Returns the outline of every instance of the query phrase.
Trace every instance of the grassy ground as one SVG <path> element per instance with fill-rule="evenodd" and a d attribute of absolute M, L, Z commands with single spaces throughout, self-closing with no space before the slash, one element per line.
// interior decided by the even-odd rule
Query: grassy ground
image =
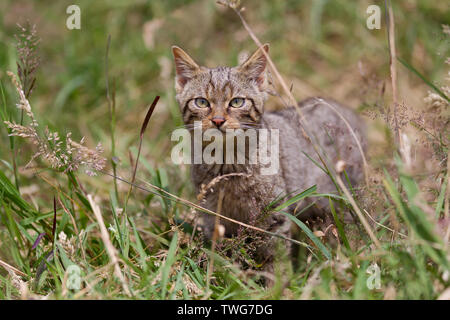
<path fill-rule="evenodd" d="M 244 236 L 258 236 L 245 230 L 239 239 L 221 239 L 214 250 L 203 245 L 198 233 L 191 235 L 194 225 L 192 204 L 175 200 L 174 196 L 195 202 L 196 198 L 189 180 L 189 167 L 172 164 L 170 157 L 170 132 L 182 124 L 174 95 L 170 45 L 177 44 L 206 66 L 236 64 L 240 53 L 254 51 L 255 45 L 233 11 L 210 0 L 192 1 L 76 1 L 81 9 L 81 30 L 68 30 L 65 26 L 69 1 L 31 1 L 3 0 L 0 4 L 0 105 L 2 122 L 0 136 L 0 299 L 34 298 L 69 299 L 133 298 L 138 299 L 243 299 L 424 299 L 449 298 L 449 264 L 448 109 L 449 31 L 441 26 L 450 24 L 446 2 L 413 0 L 394 3 L 399 103 L 395 120 L 390 110 L 394 110 L 388 41 L 383 1 L 243 1 L 244 16 L 260 40 L 271 44 L 271 57 L 298 100 L 315 95 L 329 96 L 360 111 L 367 123 L 370 145 L 366 156 L 369 160 L 368 184 L 356 191 L 356 204 L 340 187 L 332 198 L 334 223 L 326 228 L 298 224 L 298 237 L 307 247 L 294 245 L 295 264 L 281 258 L 277 261 L 273 287 L 265 288 L 259 280 L 262 276 L 251 257 L 251 245 L 244 245 Z M 36 81 L 28 100 L 37 124 L 37 132 L 55 158 L 39 156 L 26 166 L 39 149 L 30 139 L 7 136 L 12 130 L 2 123 L 6 120 L 32 128 L 29 116 L 16 107 L 20 98 L 6 71 L 17 73 L 16 35 L 22 34 L 16 24 L 25 25 L 27 20 L 37 25 L 40 63 L 35 75 Z M 86 175 L 84 167 L 70 173 L 60 158 L 68 152 L 66 136 L 69 131 L 74 142 L 85 136 L 85 144 L 92 149 L 101 141 L 107 163 L 105 171 L 132 180 L 136 159 L 139 163 L 135 182 L 146 189 L 133 188 L 100 172 L 97 176 Z M 366 8 L 375 2 L 383 9 L 381 30 L 366 29 Z M 341 215 L 348 210 L 362 213 L 378 241 L 372 239 L 363 225 L 342 225 Z M 157 94 L 161 97 L 144 133 L 142 149 L 138 158 L 140 128 L 148 108 Z M 101 160 L 81 147 L 72 147 L 84 160 L 98 165 Z M 78 291 L 70 285 L 78 269 L 83 277 Z M 394 140 L 397 129 L 404 133 L 400 153 Z M 268 109 L 280 108 L 280 101 L 275 96 L 268 101 Z M 58 132 L 61 143 L 45 131 L 46 126 L 50 132 Z M 230 247 L 235 254 L 230 257 L 226 253 Z M 108 34 L 111 40 L 107 55 Z M 241 265 L 255 266 L 244 270 Z"/>

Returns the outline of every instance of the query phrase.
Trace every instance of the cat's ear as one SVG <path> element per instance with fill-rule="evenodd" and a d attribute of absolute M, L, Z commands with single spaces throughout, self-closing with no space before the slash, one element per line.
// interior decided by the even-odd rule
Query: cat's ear
<path fill-rule="evenodd" d="M 200 68 L 190 56 L 184 51 L 180 48 L 176 46 L 172 46 L 172 51 L 176 68 L 176 84 L 182 88 L 186 83 L 189 80 L 197 74 L 200 70 Z"/>
<path fill-rule="evenodd" d="M 254 79 L 260 85 L 264 83 L 266 75 L 267 58 L 264 52 L 268 53 L 269 49 L 269 44 L 267 43 L 261 47 L 251 56 L 243 63 L 237 68 L 245 74 L 250 78 Z"/>

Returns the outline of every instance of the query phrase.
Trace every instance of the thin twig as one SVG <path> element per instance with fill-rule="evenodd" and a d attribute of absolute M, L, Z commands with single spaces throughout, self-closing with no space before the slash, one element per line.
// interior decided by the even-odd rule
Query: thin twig
<path fill-rule="evenodd" d="M 28 277 L 27 275 L 14 267 L 5 262 L 1 260 L 0 261 L 0 266 L 1 266 L 7 270 L 7 271 L 14 272 L 14 273 L 23 277 Z"/>
<path fill-rule="evenodd" d="M 363 209 L 364 213 L 369 217 L 369 219 L 379 226 L 393 233 L 393 234 L 397 234 L 405 238 L 407 238 L 407 235 L 406 235 L 384 225 L 375 220 L 367 211 L 366 209 Z"/>
<path fill-rule="evenodd" d="M 395 26 L 394 15 L 392 7 L 390 0 L 385 0 L 385 9 L 387 17 L 387 25 L 388 41 L 390 60 L 390 69 L 391 81 L 393 100 L 393 110 L 392 110 L 394 122 L 394 126 L 395 142 L 405 163 L 409 164 L 411 161 L 409 152 L 405 148 L 403 140 L 403 136 L 399 127 L 397 114 L 398 108 L 397 74 L 396 62 L 397 62 L 395 39 Z M 391 221 L 397 221 L 396 217 L 392 212 L 391 217 Z M 392 224 L 396 230 L 398 226 L 397 223 Z"/>
<path fill-rule="evenodd" d="M 395 139 L 399 146 L 400 150 L 402 150 L 402 138 L 401 131 L 398 124 L 398 119 L 397 115 L 398 107 L 398 102 L 397 79 L 397 72 L 396 63 L 397 59 L 396 55 L 395 34 L 395 27 L 394 16 L 391 1 L 385 0 L 385 9 L 388 15 L 388 26 L 387 30 L 388 34 L 388 38 L 390 57 L 390 71 L 392 88 L 393 102 L 393 115 L 394 123 Z"/>

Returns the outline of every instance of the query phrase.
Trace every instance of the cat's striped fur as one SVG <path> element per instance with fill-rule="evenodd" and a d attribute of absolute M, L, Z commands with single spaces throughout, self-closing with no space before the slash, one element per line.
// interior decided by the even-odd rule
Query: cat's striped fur
<path fill-rule="evenodd" d="M 270 213 L 263 219 L 258 219 L 268 204 L 281 195 L 294 194 L 315 185 L 319 193 L 329 193 L 336 192 L 335 186 L 329 177 L 305 155 L 307 155 L 319 162 L 310 142 L 306 139 L 301 130 L 299 116 L 293 107 L 274 112 L 264 112 L 264 103 L 267 98 L 266 59 L 262 50 L 269 51 L 267 44 L 259 49 L 241 65 L 236 67 L 220 67 L 211 69 L 197 65 L 184 51 L 177 47 L 173 47 L 176 70 L 176 98 L 180 106 L 184 122 L 189 129 L 195 121 L 201 121 L 203 129 L 217 128 L 220 124 L 219 129 L 257 128 L 280 129 L 280 171 L 272 175 L 262 175 L 260 165 L 195 164 L 191 166 L 192 180 L 198 192 L 213 179 L 221 175 L 232 173 L 243 173 L 247 174 L 221 180 L 206 196 L 204 206 L 209 209 L 216 210 L 219 190 L 224 189 L 222 214 L 246 223 L 254 223 L 269 230 L 290 236 L 290 220 L 280 213 Z M 352 184 L 356 185 L 363 177 L 362 159 L 355 142 L 341 118 L 320 100 L 310 98 L 299 104 L 309 124 L 310 134 L 314 135 L 331 163 L 341 160 L 345 161 L 347 165 L 346 169 Z M 352 111 L 331 100 L 326 100 L 343 115 L 351 125 L 362 145 L 365 146 L 363 123 Z M 328 210 L 328 199 L 322 199 L 300 215 L 305 220 L 313 215 L 323 215 Z M 259 254 L 269 265 L 273 258 L 275 239 L 267 239 L 264 245 L 260 247 Z M 204 216 L 205 234 L 211 234 L 214 223 L 214 216 Z M 235 235 L 238 229 L 236 224 L 220 221 L 225 227 L 227 235 Z M 240 108 L 230 108 L 230 101 L 236 97 L 246 99 Z M 298 205 L 292 205 L 289 210 L 298 212 L 310 204 L 307 200 Z M 205 98 L 210 106 L 199 108 L 196 104 L 196 98 Z"/>

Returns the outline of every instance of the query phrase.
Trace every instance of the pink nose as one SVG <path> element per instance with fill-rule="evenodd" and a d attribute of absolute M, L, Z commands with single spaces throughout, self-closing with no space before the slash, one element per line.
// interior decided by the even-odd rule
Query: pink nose
<path fill-rule="evenodd" d="M 211 121 L 218 127 L 219 127 L 225 122 L 225 118 L 221 117 L 213 117 Z"/>

